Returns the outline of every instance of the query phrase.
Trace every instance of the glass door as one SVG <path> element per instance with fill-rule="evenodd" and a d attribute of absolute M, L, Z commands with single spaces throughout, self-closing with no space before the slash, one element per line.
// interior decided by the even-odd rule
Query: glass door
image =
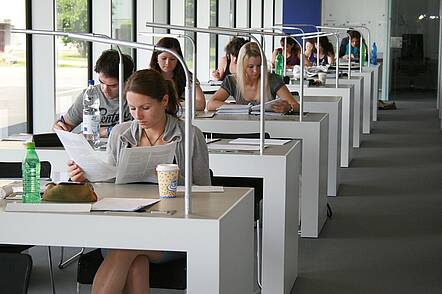
<path fill-rule="evenodd" d="M 420 94 L 424 97 L 436 97 L 438 83 L 437 79 L 438 75 L 439 26 L 439 12 L 440 0 L 423 0 L 419 1 L 411 0 L 391 0 L 391 37 L 390 41 L 391 55 L 391 81 L 390 79 L 391 98 L 410 97 L 410 93 L 414 93 L 413 98 Z"/>

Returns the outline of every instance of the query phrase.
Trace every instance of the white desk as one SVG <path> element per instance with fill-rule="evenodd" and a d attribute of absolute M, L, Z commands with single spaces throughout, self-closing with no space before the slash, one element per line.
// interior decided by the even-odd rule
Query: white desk
<path fill-rule="evenodd" d="M 352 75 L 351 79 L 343 78 L 339 79 L 339 85 L 354 85 L 354 112 L 355 110 L 354 118 L 359 117 L 359 121 L 355 119 L 354 123 L 353 142 L 353 147 L 358 148 L 360 147 L 361 138 L 360 135 L 362 132 L 362 115 L 363 111 L 362 109 L 363 93 L 364 95 L 363 88 L 364 84 L 363 81 L 363 77 L 353 76 Z M 336 80 L 333 78 L 334 74 L 326 76 L 331 78 L 328 78 L 326 82 L 329 85 L 336 85 Z"/>
<path fill-rule="evenodd" d="M 304 108 L 306 112 L 322 113 L 326 113 L 329 115 L 328 158 L 328 172 L 327 195 L 330 196 L 336 196 L 340 183 L 340 159 L 341 141 L 342 99 L 341 97 L 323 96 L 319 97 L 311 96 L 304 96 Z"/>
<path fill-rule="evenodd" d="M 253 293 L 253 190 L 245 188 L 226 188 L 224 193 L 193 193 L 193 213 L 189 216 L 184 216 L 184 200 L 182 195 L 175 199 L 166 199 L 155 205 L 155 209 L 177 210 L 176 214 L 169 216 L 161 216 L 148 213 L 27 213 L 4 212 L 5 200 L 0 200 L 0 243 L 79 247 L 117 248 L 122 249 L 187 251 L 187 293 L 225 293 Z M 146 185 L 129 185 L 95 184 L 97 194 L 102 197 L 158 197 L 157 187 Z"/>
<path fill-rule="evenodd" d="M 353 157 L 353 143 L 355 123 L 359 118 L 354 116 L 358 114 L 355 108 L 354 96 L 354 87 L 350 85 L 341 85 L 338 89 L 331 85 L 328 85 L 320 87 L 310 87 L 304 88 L 304 96 L 337 96 L 342 97 L 342 106 L 341 151 L 341 167 L 348 167 Z M 291 84 L 287 86 L 291 92 L 299 91 L 299 84 Z"/>
<path fill-rule="evenodd" d="M 301 211 L 301 237 L 318 237 L 321 230 L 326 220 L 327 188 L 328 140 L 328 114 L 309 113 L 304 118 L 303 122 L 299 122 L 299 116 L 285 116 L 275 117 L 273 116 L 266 118 L 265 131 L 275 138 L 289 138 L 302 139 L 302 160 Z M 259 132 L 259 117 L 248 115 L 216 115 L 212 118 L 206 119 L 195 119 L 194 124 L 200 128 L 203 132 L 224 133 L 254 133 Z"/>
<path fill-rule="evenodd" d="M 298 269 L 298 229 L 299 191 L 299 179 L 301 172 L 301 141 L 293 141 L 282 146 L 270 146 L 266 148 L 262 156 L 257 153 L 244 152 L 224 153 L 213 151 L 209 153 L 210 166 L 215 176 L 263 178 L 263 207 L 262 248 L 262 294 L 289 294 L 296 280 Z M 315 203 L 308 203 L 309 199 L 304 199 L 301 205 L 311 206 Z M 230 140 L 221 140 L 225 143 Z"/>

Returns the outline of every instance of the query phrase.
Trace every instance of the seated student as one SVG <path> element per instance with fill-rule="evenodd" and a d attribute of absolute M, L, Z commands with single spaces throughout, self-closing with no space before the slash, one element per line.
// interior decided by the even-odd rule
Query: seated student
<path fill-rule="evenodd" d="M 289 68 L 293 68 L 294 65 L 300 65 L 300 54 L 301 50 L 296 42 L 293 38 L 289 37 L 288 39 L 287 37 L 287 44 L 286 63 L 286 67 Z M 274 69 L 275 65 L 275 60 L 278 53 L 279 53 L 283 54 L 284 50 L 285 41 L 284 38 L 281 38 L 280 41 L 281 48 L 278 48 L 273 51 L 272 56 L 272 66 Z"/>
<path fill-rule="evenodd" d="M 180 168 L 180 174 L 184 173 L 184 122 L 176 117 L 176 113 L 179 106 L 178 98 L 172 82 L 165 80 L 156 70 L 146 69 L 135 72 L 126 83 L 125 91 L 130 111 L 135 120 L 116 125 L 110 136 L 107 149 L 109 161 L 118 167 L 119 161 L 119 155 L 124 148 L 161 145 L 173 141 L 177 142 L 175 158 Z M 95 277 L 92 288 L 92 293 L 149 293 L 149 263 L 161 263 L 183 257 L 182 253 L 177 252 L 155 251 L 119 250 L 109 250 Z M 210 185 L 209 163 L 207 146 L 202 132 L 198 128 L 193 127 L 194 132 L 193 141 L 192 163 L 193 173 L 193 184 L 200 185 Z M 70 177 L 74 181 L 85 181 L 84 171 L 73 162 L 69 162 Z M 178 184 L 183 184 L 184 180 L 181 176 Z"/>
<path fill-rule="evenodd" d="M 335 57 L 333 45 L 330 43 L 327 37 L 320 37 L 319 40 L 319 65 L 323 65 L 322 66 L 335 63 Z M 314 58 L 313 64 L 316 65 L 317 63 L 317 55 L 315 55 L 315 60 Z"/>
<path fill-rule="evenodd" d="M 235 37 L 225 46 L 225 56 L 222 57 L 220 61 L 217 69 L 212 72 L 212 76 L 213 80 L 220 81 L 224 80 L 227 75 L 236 73 L 237 63 L 237 58 L 240 50 L 243 45 L 248 42 L 243 38 L 239 37 Z"/>
<path fill-rule="evenodd" d="M 100 84 L 94 86 L 99 96 L 100 104 L 100 137 L 108 137 L 112 129 L 119 121 L 119 98 L 118 100 L 119 90 L 118 82 L 119 74 L 119 56 L 117 50 L 105 50 L 97 61 L 94 69 L 98 76 Z M 55 123 L 54 128 L 68 131 L 72 130 L 82 122 L 83 118 L 83 100 L 84 90 L 76 99 L 74 103 L 69 109 L 63 117 L 64 121 L 59 120 Z M 124 74 L 123 81 L 126 81 L 133 72 L 134 66 L 132 59 L 129 55 L 123 54 Z M 126 122 L 131 119 L 125 98 L 123 104 L 123 118 Z"/>
<path fill-rule="evenodd" d="M 150 68 L 154 69 L 160 72 L 164 79 L 173 81 L 179 97 L 183 101 L 185 97 L 185 93 L 184 93 L 186 82 L 185 72 L 181 64 L 177 64 L 178 60 L 171 54 L 167 52 L 153 51 L 150 62 Z M 164 37 L 157 42 L 156 46 L 167 48 L 172 50 L 178 54 L 183 58 L 183 56 L 179 42 L 177 39 L 169 37 Z M 196 100 L 195 110 L 204 110 L 206 105 L 205 97 L 197 79 L 196 82 L 196 86 L 195 90 Z"/>
<path fill-rule="evenodd" d="M 350 30 L 348 32 L 350 36 L 351 40 L 350 45 L 350 59 L 355 61 L 359 61 L 359 55 L 360 57 L 359 51 L 361 34 L 357 31 Z M 343 58 L 348 60 L 349 44 L 349 37 L 342 39 L 339 51 L 339 57 L 343 57 Z M 364 50 L 367 50 L 367 45 L 366 47 L 365 43 L 363 39 L 363 44 Z"/>
<path fill-rule="evenodd" d="M 208 110 L 215 110 L 219 107 L 224 104 L 226 99 L 232 96 L 238 104 L 258 104 L 261 98 L 259 88 L 261 76 L 260 71 L 261 65 L 267 70 L 266 59 L 262 62 L 260 53 L 257 43 L 249 42 L 242 47 L 239 54 L 237 68 L 238 71 L 236 75 L 229 75 L 223 82 L 220 89 L 214 94 L 208 104 Z M 276 112 L 286 113 L 290 111 L 295 111 L 299 109 L 299 105 L 290 92 L 282 80 L 275 73 L 267 73 L 264 77 L 265 92 L 263 97 L 266 101 L 275 99 L 277 94 L 282 100 L 273 105 L 273 111 Z"/>
<path fill-rule="evenodd" d="M 315 64 L 317 50 L 316 47 L 316 39 L 314 38 L 310 38 L 305 40 L 305 50 L 304 54 L 305 66 L 311 66 Z"/>

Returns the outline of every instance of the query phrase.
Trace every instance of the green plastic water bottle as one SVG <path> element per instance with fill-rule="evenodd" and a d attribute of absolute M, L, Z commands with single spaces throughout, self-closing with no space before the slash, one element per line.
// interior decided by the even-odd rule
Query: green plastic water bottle
<path fill-rule="evenodd" d="M 363 43 L 362 48 L 362 66 L 365 66 L 366 65 L 367 53 L 366 49 L 367 49 L 365 45 Z"/>
<path fill-rule="evenodd" d="M 284 58 L 282 54 L 278 50 L 278 52 L 275 59 L 275 73 L 281 77 L 285 76 L 284 75 Z"/>
<path fill-rule="evenodd" d="M 26 155 L 22 163 L 22 173 L 23 191 L 22 202 L 27 203 L 37 203 L 41 202 L 40 189 L 40 162 L 37 154 L 35 150 L 35 142 L 27 142 L 26 145 Z"/>

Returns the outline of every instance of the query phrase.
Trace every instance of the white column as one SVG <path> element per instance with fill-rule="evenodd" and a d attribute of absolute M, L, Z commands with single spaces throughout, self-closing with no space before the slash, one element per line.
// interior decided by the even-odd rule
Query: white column
<path fill-rule="evenodd" d="M 183 0 L 170 0 L 170 24 L 175 25 L 181 25 L 181 26 L 185 25 L 185 1 Z M 186 40 L 182 38 L 177 39 L 179 40 L 184 55 L 186 55 L 186 50 L 192 50 L 192 46 L 189 41 Z M 185 32 L 183 31 L 171 30 L 170 33 L 184 34 Z"/>
<path fill-rule="evenodd" d="M 249 24 L 250 15 L 248 15 L 249 11 L 249 1 L 245 0 L 241 0 L 236 2 L 236 12 L 235 10 L 236 16 L 236 27 L 239 28 L 248 28 Z"/>
<path fill-rule="evenodd" d="M 231 23 L 231 13 L 233 13 L 235 9 L 231 5 L 231 0 L 219 0 L 218 5 L 218 26 L 223 27 L 233 27 L 233 23 Z M 220 58 L 225 55 L 224 47 L 225 49 L 225 47 L 228 43 L 231 37 L 223 35 L 219 35 L 218 42 L 218 55 Z M 207 16 L 208 20 L 210 17 L 208 14 Z M 208 77 L 210 78 L 210 74 Z"/>
<path fill-rule="evenodd" d="M 98 34 L 102 34 L 110 37 L 112 36 L 111 17 L 111 0 L 92 0 L 92 32 Z M 97 59 L 99 58 L 103 51 L 111 48 L 111 45 L 99 43 L 92 43 L 92 63 L 94 68 Z M 94 72 L 93 73 L 94 80 L 98 80 L 98 75 Z M 89 70 L 93 71 L 93 68 Z"/>
<path fill-rule="evenodd" d="M 136 18 L 137 28 L 136 33 L 137 31 L 137 40 L 142 43 L 153 44 L 154 37 L 139 35 L 140 32 L 150 32 L 154 31 L 150 28 L 147 28 L 145 25 L 147 21 L 152 22 L 153 20 L 153 0 L 137 0 L 137 13 Z M 143 69 L 148 68 L 150 60 L 151 55 L 151 51 L 143 50 L 137 50 L 137 69 Z"/>
<path fill-rule="evenodd" d="M 273 1 L 264 1 L 264 5 L 263 9 L 264 15 L 264 22 L 263 26 L 266 27 L 270 27 L 274 25 L 274 18 Z M 273 37 L 269 36 L 265 36 L 265 46 L 264 51 L 267 59 L 271 59 L 273 48 Z"/>
<path fill-rule="evenodd" d="M 33 129 L 34 133 L 50 132 L 55 121 L 55 58 L 54 37 L 48 36 L 41 36 L 33 35 L 32 40 L 32 50 L 33 54 L 32 58 L 33 74 Z M 54 1 L 50 0 L 42 0 L 38 1 L 32 1 L 32 29 L 51 30 L 55 30 L 54 16 L 55 10 L 54 5 Z"/>
<path fill-rule="evenodd" d="M 197 33 L 197 41 L 196 39 L 197 46 L 196 51 L 197 49 L 197 65 L 197 78 L 202 81 L 206 81 L 211 78 L 210 61 L 210 35 L 205 33 Z M 198 2 L 196 19 L 196 23 L 198 27 L 206 28 L 210 26 L 210 0 L 200 0 Z"/>

